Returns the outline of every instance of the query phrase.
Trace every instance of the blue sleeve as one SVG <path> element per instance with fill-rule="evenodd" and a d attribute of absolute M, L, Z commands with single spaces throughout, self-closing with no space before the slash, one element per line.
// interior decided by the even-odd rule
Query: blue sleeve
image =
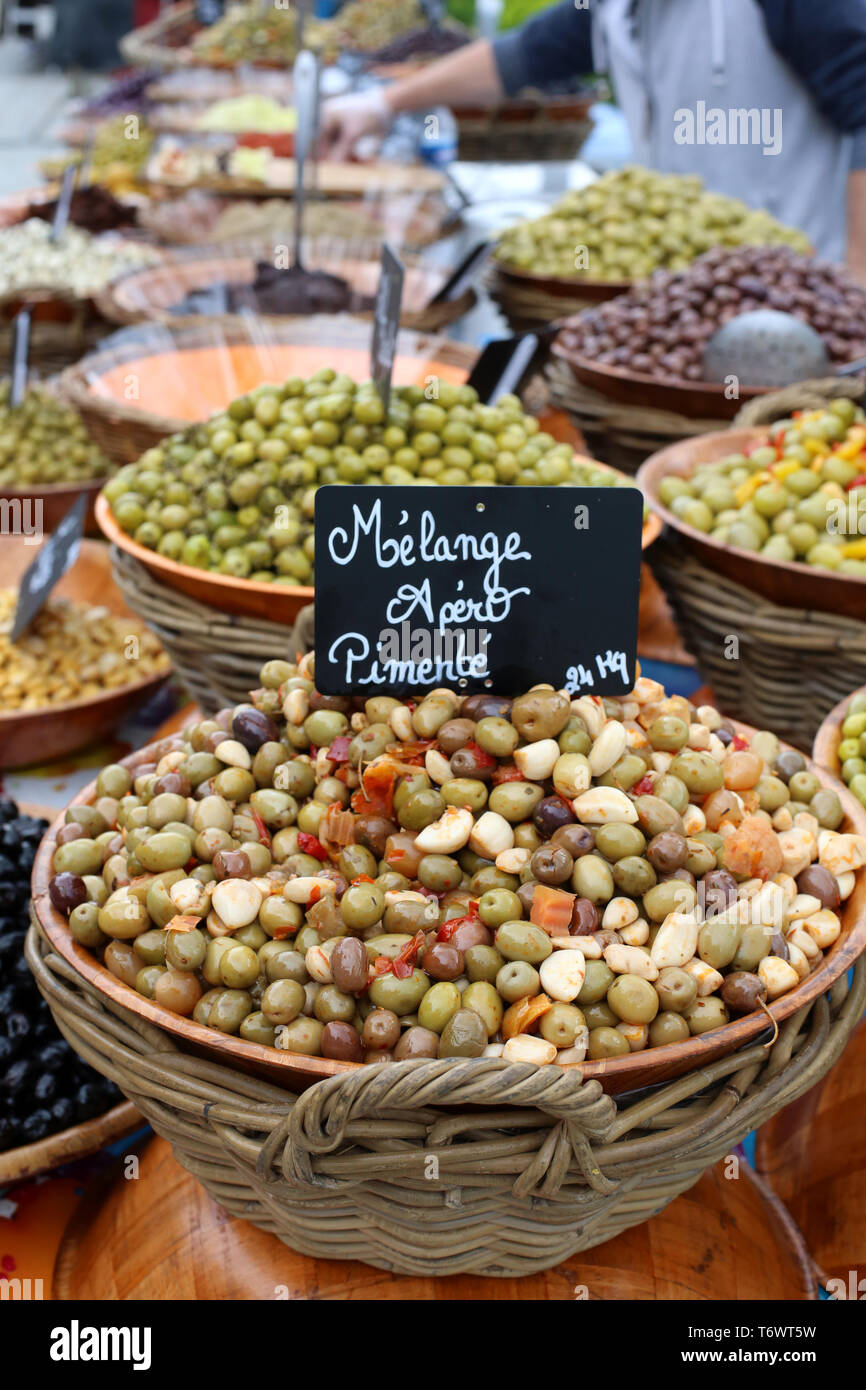
<path fill-rule="evenodd" d="M 866 0 L 826 0 L 817 8 L 813 0 L 756 0 L 762 9 L 768 34 L 773 45 L 806 85 L 823 115 L 839 130 L 854 135 L 853 167 L 866 167 Z"/>
<path fill-rule="evenodd" d="M 506 94 L 512 96 L 525 87 L 542 87 L 593 71 L 590 7 L 578 8 L 572 0 L 563 0 L 560 4 L 537 15 L 519 28 L 494 40 L 493 46 L 495 59 Z"/>

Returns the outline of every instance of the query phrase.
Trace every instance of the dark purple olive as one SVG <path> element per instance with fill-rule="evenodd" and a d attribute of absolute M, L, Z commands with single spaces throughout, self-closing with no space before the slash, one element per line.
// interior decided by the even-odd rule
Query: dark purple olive
<path fill-rule="evenodd" d="M 570 878 L 574 865 L 574 860 L 565 848 L 551 843 L 541 847 L 532 855 L 530 866 L 535 879 L 542 883 L 550 885 L 560 885 Z"/>
<path fill-rule="evenodd" d="M 540 834 L 548 838 L 552 837 L 560 828 L 571 824 L 575 824 L 576 818 L 570 804 L 563 798 L 557 795 L 552 795 L 542 799 L 535 808 L 532 818 L 534 823 Z"/>
<path fill-rule="evenodd" d="M 572 935 L 590 935 L 598 929 L 599 921 L 597 909 L 589 899 L 579 897 L 575 899 L 572 911 L 572 918 L 570 931 Z"/>
<path fill-rule="evenodd" d="M 279 730 L 271 718 L 254 707 L 245 704 L 233 716 L 231 728 L 234 736 L 249 752 L 255 753 L 265 742 L 277 742 L 279 738 Z"/>
<path fill-rule="evenodd" d="M 725 978 L 721 991 L 723 1002 L 733 1013 L 744 1014 L 753 1012 L 759 1007 L 759 1003 L 766 999 L 767 991 L 766 987 L 757 975 L 746 971 L 737 971 L 730 974 Z"/>
<path fill-rule="evenodd" d="M 818 898 L 823 908 L 835 910 L 839 907 L 841 900 L 838 882 L 834 874 L 819 864 L 812 864 L 802 871 L 797 880 L 798 892 Z"/>
<path fill-rule="evenodd" d="M 787 962 L 790 958 L 789 948 L 782 933 L 777 931 L 772 934 L 770 945 L 772 954 Z"/>
<path fill-rule="evenodd" d="M 460 977 L 463 972 L 464 964 L 463 952 L 455 947 L 450 941 L 435 941 L 425 950 L 421 963 L 422 969 L 435 980 L 452 981 Z M 332 958 L 332 974 L 333 972 L 333 956 Z"/>
<path fill-rule="evenodd" d="M 728 871 L 723 869 L 715 869 L 709 871 L 701 881 L 704 900 L 704 914 L 708 919 L 722 911 L 737 898 L 737 882 Z"/>
<path fill-rule="evenodd" d="M 524 913 L 527 918 L 530 916 L 533 898 L 538 884 L 534 881 L 530 881 L 520 885 L 517 890 L 517 895 L 523 906 Z"/>
<path fill-rule="evenodd" d="M 74 908 L 87 900 L 87 889 L 82 879 L 79 875 L 69 872 L 62 872 L 51 879 L 49 885 L 49 894 L 51 902 L 55 909 L 68 915 Z"/>
<path fill-rule="evenodd" d="M 506 697 L 478 693 L 464 699 L 461 710 L 461 715 L 476 722 L 487 717 L 495 717 L 508 718 L 513 701 Z"/>

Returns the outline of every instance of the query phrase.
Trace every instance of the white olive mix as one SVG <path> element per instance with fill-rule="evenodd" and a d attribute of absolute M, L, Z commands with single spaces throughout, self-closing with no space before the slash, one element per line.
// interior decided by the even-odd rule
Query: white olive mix
<path fill-rule="evenodd" d="M 312 656 L 298 662 L 268 661 L 250 703 L 224 710 L 147 750 L 133 769 L 113 764 L 98 775 L 96 806 L 70 806 L 55 849 L 50 895 L 80 945 L 97 953 L 114 976 L 163 1007 L 251 1044 L 347 1062 L 492 1055 L 565 1065 L 678 1043 L 766 1006 L 814 971 L 841 934 L 840 910 L 866 860 L 866 838 L 845 831 L 840 797 L 810 770 L 804 758 L 764 731 L 746 740 L 710 706 L 696 707 L 643 676 L 623 699 L 577 698 L 542 684 L 513 699 L 441 689 L 406 703 L 383 695 L 335 700 L 316 692 Z"/>

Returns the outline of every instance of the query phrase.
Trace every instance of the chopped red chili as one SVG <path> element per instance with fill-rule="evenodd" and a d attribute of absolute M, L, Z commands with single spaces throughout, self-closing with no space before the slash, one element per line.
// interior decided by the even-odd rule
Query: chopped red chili
<path fill-rule="evenodd" d="M 327 757 L 331 761 L 339 763 L 344 763 L 348 761 L 351 738 L 348 736 L 338 736 L 332 743 L 327 753 Z"/>
<path fill-rule="evenodd" d="M 470 902 L 467 914 L 458 918 L 452 918 L 442 925 L 437 933 L 437 941 L 450 941 L 458 927 L 466 923 L 479 921 L 478 906 L 478 901 L 474 900 Z"/>
<path fill-rule="evenodd" d="M 269 849 L 273 846 L 270 835 L 261 816 L 256 811 L 251 809 L 251 815 L 258 830 L 260 843 Z"/>
<path fill-rule="evenodd" d="M 653 783 L 649 775 L 646 775 L 633 786 L 631 790 L 633 794 L 638 796 L 650 794 Z"/>
<path fill-rule="evenodd" d="M 362 883 L 372 883 L 376 881 L 370 876 L 365 874 L 361 874 L 353 879 L 351 882 L 351 886 L 356 886 Z"/>
<path fill-rule="evenodd" d="M 846 487 L 847 492 L 859 487 L 866 487 L 866 474 L 860 474 L 853 479 Z"/>
<path fill-rule="evenodd" d="M 470 739 L 464 747 L 473 754 L 477 767 L 495 768 L 499 764 L 496 757 L 483 750 L 478 743 Z"/>
<path fill-rule="evenodd" d="M 741 736 L 735 735 L 731 740 L 729 747 L 735 751 L 741 751 L 748 748 L 748 741 Z"/>
<path fill-rule="evenodd" d="M 491 779 L 494 785 L 500 785 L 504 783 L 519 780 L 525 780 L 522 774 L 515 764 L 511 763 L 509 764 L 500 764 L 493 772 Z"/>
<path fill-rule="evenodd" d="M 328 859 L 328 853 L 321 841 L 314 835 L 310 833 L 302 831 L 298 833 L 298 847 L 300 851 L 320 861 L 324 861 Z"/>

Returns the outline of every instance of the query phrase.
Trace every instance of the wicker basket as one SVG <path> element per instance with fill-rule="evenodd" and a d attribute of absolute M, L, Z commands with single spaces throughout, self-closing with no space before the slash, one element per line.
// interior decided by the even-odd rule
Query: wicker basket
<path fill-rule="evenodd" d="M 725 429 L 730 422 L 724 420 L 688 418 L 670 411 L 624 405 L 577 381 L 569 366 L 562 359 L 551 358 L 546 365 L 545 372 L 555 403 L 567 412 L 587 438 L 595 456 L 629 474 L 634 474 L 649 455 L 681 439 Z"/>
<path fill-rule="evenodd" d="M 189 42 L 201 26 L 196 22 L 194 0 L 185 0 L 174 5 L 150 23 L 135 29 L 120 40 L 120 50 L 128 65 L 139 68 L 160 70 L 184 68 L 190 64 Z"/>
<path fill-rule="evenodd" d="M 536 277 L 509 272 L 493 258 L 488 263 L 483 276 L 485 288 L 515 333 L 547 328 L 561 319 L 573 316 L 629 289 L 628 284 L 616 282 L 571 281 L 554 277 Z"/>
<path fill-rule="evenodd" d="M 28 358 L 31 369 L 44 377 L 62 371 L 95 347 L 106 331 L 105 321 L 97 311 L 92 300 L 75 299 L 58 293 L 33 299 Z M 0 357 L 4 362 L 11 359 L 14 344 L 15 326 L 14 319 L 23 302 L 20 293 L 0 299 Z"/>
<path fill-rule="evenodd" d="M 694 657 L 702 678 L 710 685 L 721 708 L 758 727 L 770 729 L 799 748 L 808 750 L 824 717 L 839 700 L 866 681 L 866 621 L 825 612 L 780 606 L 721 575 L 688 552 L 668 531 L 655 544 L 648 558 L 673 610 L 685 645 Z"/>
<path fill-rule="evenodd" d="M 62 1034 L 86 1061 L 114 1081 L 173 1148 L 175 1156 L 229 1212 L 275 1234 L 297 1251 L 323 1258 L 359 1259 L 383 1269 L 427 1276 L 469 1272 L 494 1276 L 523 1275 L 548 1268 L 655 1215 L 754 1128 L 814 1085 L 838 1058 L 866 1003 L 866 962 L 864 958 L 824 996 L 786 1020 L 773 1046 L 758 1043 L 657 1089 L 614 1099 L 576 1070 L 509 1064 L 500 1058 L 411 1061 L 374 1065 L 320 1080 L 298 1095 L 235 1069 L 185 1052 L 166 1033 L 101 995 L 50 948 L 35 920 L 25 947 L 28 961 Z"/>
<path fill-rule="evenodd" d="M 293 661 L 298 653 L 309 651 L 313 644 L 312 605 L 301 610 L 293 627 L 247 616 L 233 616 L 162 583 L 135 558 L 113 545 L 111 549 L 112 575 L 130 607 L 158 637 L 171 658 L 174 669 L 201 709 L 208 713 L 248 700 L 250 690 L 259 684 L 259 670 L 265 661 L 282 656 Z"/>

